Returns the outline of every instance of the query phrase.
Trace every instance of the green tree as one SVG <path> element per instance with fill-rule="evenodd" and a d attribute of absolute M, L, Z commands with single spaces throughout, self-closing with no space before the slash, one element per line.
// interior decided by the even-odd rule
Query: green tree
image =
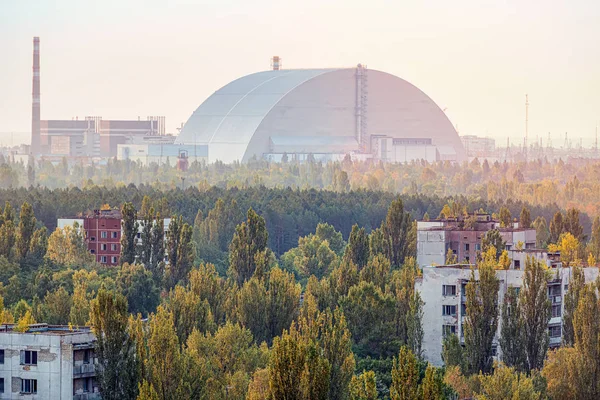
<path fill-rule="evenodd" d="M 164 273 L 162 266 L 164 266 L 165 252 L 165 243 L 164 220 L 159 213 L 156 213 L 154 222 L 151 231 L 151 237 L 150 242 L 151 254 L 149 264 L 147 268 L 152 272 L 154 280 L 161 283 Z"/>
<path fill-rule="evenodd" d="M 527 229 L 531 228 L 531 223 L 532 223 L 530 210 L 525 206 L 523 206 L 519 218 L 519 227 Z"/>
<path fill-rule="evenodd" d="M 595 216 L 592 226 L 591 238 L 589 244 L 589 248 L 591 253 L 595 258 L 596 260 L 600 260 L 600 216 Z"/>
<path fill-rule="evenodd" d="M 155 222 L 154 208 L 146 209 L 143 201 L 142 210 L 140 213 L 142 217 L 141 228 L 141 241 L 142 245 L 137 246 L 137 258 L 138 262 L 148 268 L 150 268 L 150 264 L 152 256 L 152 228 Z M 145 195 L 144 200 L 149 199 Z"/>
<path fill-rule="evenodd" d="M 97 341 L 95 349 L 98 360 L 98 365 L 96 369 L 96 374 L 103 399 L 111 400 L 128 399 L 135 399 L 137 396 L 139 380 L 137 363 L 139 362 L 136 357 L 136 345 L 127 329 L 128 323 L 127 301 L 122 295 L 109 292 L 105 290 L 100 290 L 97 297 L 92 301 L 91 306 L 90 318 Z M 159 357 L 165 357 L 164 353 Z"/>
<path fill-rule="evenodd" d="M 157 310 L 156 314 L 152 315 L 149 321 L 148 351 L 147 368 L 150 383 L 154 388 L 160 400 L 174 400 L 185 398 L 186 395 L 183 383 L 182 357 L 178 340 L 175 330 L 173 317 L 172 313 L 160 305 Z"/>
<path fill-rule="evenodd" d="M 419 389 L 418 385 L 419 375 L 416 356 L 406 347 L 404 345 L 400 350 L 398 357 L 394 357 L 392 372 L 392 384 L 390 388 L 390 398 L 393 400 L 419 400 Z"/>
<path fill-rule="evenodd" d="M 128 311 L 133 314 L 141 313 L 142 315 L 146 316 L 151 312 L 155 310 L 160 300 L 159 294 L 159 290 L 156 286 L 151 272 L 140 264 L 130 264 L 124 263 L 119 269 L 116 281 L 118 287 L 122 294 L 126 297 L 128 304 Z"/>
<path fill-rule="evenodd" d="M 564 305 L 563 328 L 562 326 L 563 334 L 563 341 L 566 346 L 574 346 L 575 337 L 573 325 L 573 318 L 578 306 L 580 298 L 580 295 L 585 286 L 585 280 L 583 268 L 577 265 L 572 268 L 572 274 L 566 294 L 564 296 Z"/>
<path fill-rule="evenodd" d="M 19 257 L 24 258 L 27 254 L 30 248 L 30 244 L 34 233 L 37 220 L 36 220 L 32 206 L 26 202 L 21 207 L 18 229 L 18 234 L 16 240 L 16 249 Z"/>
<path fill-rule="evenodd" d="M 150 384 L 145 380 L 140 384 L 139 388 L 139 392 L 138 396 L 136 400 L 160 400 L 153 386 Z"/>
<path fill-rule="evenodd" d="M 268 234 L 266 227 L 265 220 L 252 209 L 248 209 L 247 220 L 236 227 L 236 230 L 230 245 L 230 265 L 228 273 L 236 283 L 240 286 L 253 275 L 256 268 L 256 261 L 255 259 L 258 254 L 267 250 Z"/>
<path fill-rule="evenodd" d="M 496 258 L 500 257 L 500 256 L 505 248 L 505 243 L 498 229 L 493 229 L 488 231 L 483 235 L 481 245 L 480 258 L 483 258 L 483 255 L 488 251 L 490 247 L 494 247 L 496 251 Z"/>
<path fill-rule="evenodd" d="M 471 278 L 466 287 L 466 316 L 464 325 L 465 335 L 465 353 L 469 372 L 474 373 L 481 371 L 488 374 L 492 368 L 492 343 L 498 326 L 498 298 L 499 282 L 495 272 L 496 257 L 488 252 L 478 264 L 479 280 L 477 281 L 474 268 L 471 273 Z"/>
<path fill-rule="evenodd" d="M 457 335 L 453 334 L 446 336 L 443 341 L 442 358 L 446 367 L 458 366 L 463 372 L 466 368 L 464 357 L 464 350 Z"/>
<path fill-rule="evenodd" d="M 377 400 L 378 394 L 376 384 L 376 374 L 372 371 L 366 371 L 361 374 L 357 376 L 353 376 L 350 385 L 350 400 Z"/>
<path fill-rule="evenodd" d="M 346 248 L 344 256 L 345 259 L 353 262 L 359 270 L 366 266 L 370 257 L 369 238 L 364 228 L 359 228 L 357 224 L 354 224 L 349 237 L 348 245 Z"/>
<path fill-rule="evenodd" d="M 136 260 L 136 252 L 138 227 L 137 216 L 137 212 L 132 203 L 128 202 L 123 204 L 122 209 L 121 207 L 122 221 L 121 252 L 120 261 L 123 265 L 124 263 L 133 264 Z"/>
<path fill-rule="evenodd" d="M 273 400 L 302 400 L 300 384 L 303 372 L 305 368 L 306 357 L 305 344 L 295 324 L 293 324 L 288 331 L 284 331 L 281 337 L 276 337 L 273 344 L 269 366 L 269 383 Z"/>
<path fill-rule="evenodd" d="M 412 219 L 409 213 L 404 211 L 404 206 L 402 200 L 398 198 L 391 203 L 385 220 L 383 223 L 383 233 L 388 244 L 386 254 L 392 265 L 397 267 L 403 264 L 406 257 L 410 255 L 409 251 L 410 247 L 409 233 L 412 227 Z"/>
<path fill-rule="evenodd" d="M 502 360 L 507 366 L 512 367 L 520 371 L 526 370 L 527 359 L 525 349 L 525 335 L 524 322 L 516 288 L 510 286 L 505 294 L 502 309 L 501 319 L 502 321 L 499 342 L 502 355 Z"/>
<path fill-rule="evenodd" d="M 442 369 L 435 367 L 429 364 L 426 369 L 424 378 L 422 384 L 422 400 L 445 400 L 444 391 L 444 380 L 443 373 Z"/>
<path fill-rule="evenodd" d="M 69 322 L 69 318 L 72 304 L 72 298 L 63 286 L 52 292 L 48 292 L 45 297 L 44 302 L 44 310 L 45 318 L 44 322 L 57 325 L 65 325 Z"/>
<path fill-rule="evenodd" d="M 538 216 L 533 223 L 533 226 L 536 230 L 536 246 L 540 248 L 546 247 L 550 238 L 550 232 L 547 225 L 546 219 L 542 216 Z"/>
<path fill-rule="evenodd" d="M 183 222 L 181 217 L 179 217 L 176 224 L 178 229 L 174 230 L 172 235 L 169 234 L 169 255 L 168 276 L 170 284 L 170 287 L 173 287 L 179 282 L 183 281 L 187 276 L 191 269 L 195 255 L 194 245 L 192 241 L 192 236 L 193 232 L 192 227 L 188 224 Z M 171 256 L 171 251 L 173 252 L 173 256 Z M 178 237 L 174 236 L 178 233 Z M 169 228 L 169 233 L 172 231 Z M 173 225 L 173 219 L 171 223 Z"/>
<path fill-rule="evenodd" d="M 536 390 L 535 383 L 532 377 L 528 377 L 526 374 L 517 372 L 512 368 L 500 364 L 495 367 L 493 374 L 479 374 L 478 378 L 481 386 L 480 395 L 475 397 L 479 400 L 502 400 L 509 399 L 532 400 L 539 400 L 542 394 Z"/>
<path fill-rule="evenodd" d="M 523 283 L 519 301 L 523 316 L 525 353 L 527 357 L 527 372 L 536 369 L 541 369 L 547 352 L 549 340 L 548 333 L 548 325 L 551 315 L 551 304 L 547 293 L 548 273 L 545 264 L 537 260 L 532 257 L 528 257 L 526 261 Z"/>
<path fill-rule="evenodd" d="M 511 227 L 512 225 L 512 216 L 509 209 L 507 207 L 503 206 L 500 209 L 499 214 L 500 226 L 504 228 Z"/>
<path fill-rule="evenodd" d="M 576 238 L 580 241 L 584 241 L 583 228 L 580 222 L 580 213 L 578 209 L 575 208 L 571 208 L 567 210 L 564 220 L 563 227 L 563 232 L 567 232 L 572 234 Z"/>
<path fill-rule="evenodd" d="M 560 236 L 564 231 L 563 214 L 559 211 L 554 214 L 549 227 L 550 235 L 549 242 L 553 243 L 557 242 Z"/>

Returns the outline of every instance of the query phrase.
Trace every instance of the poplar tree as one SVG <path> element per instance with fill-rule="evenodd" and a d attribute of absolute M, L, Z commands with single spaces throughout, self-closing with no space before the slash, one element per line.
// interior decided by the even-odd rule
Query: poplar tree
<path fill-rule="evenodd" d="M 504 296 L 501 319 L 502 321 L 499 342 L 502 355 L 502 361 L 509 367 L 513 367 L 520 371 L 526 370 L 525 335 L 524 324 L 516 288 L 510 286 Z"/>
<path fill-rule="evenodd" d="M 575 265 L 577 266 L 572 267 L 572 274 L 569 283 L 568 289 L 564 297 L 563 331 L 563 343 L 567 346 L 573 346 L 575 338 L 573 323 L 573 319 L 579 303 L 581 293 L 585 286 L 585 279 L 582 267 Z"/>
<path fill-rule="evenodd" d="M 366 371 L 361 374 L 357 376 L 353 376 L 350 385 L 350 400 L 377 400 L 378 396 L 375 373 L 372 371 Z"/>
<path fill-rule="evenodd" d="M 466 287 L 466 316 L 464 325 L 465 335 L 465 353 L 468 371 L 472 373 L 489 373 L 492 369 L 493 360 L 492 355 L 492 346 L 498 323 L 498 300 L 499 282 L 495 272 L 496 257 L 494 252 L 492 248 L 484 256 L 482 261 L 478 265 L 479 281 L 476 281 L 475 269 L 471 273 L 471 278 Z"/>
<path fill-rule="evenodd" d="M 120 259 L 121 265 L 126 263 L 133 264 L 136 260 L 136 248 L 137 244 L 136 240 L 138 231 L 137 213 L 131 201 L 123 204 L 121 209 L 122 219 L 121 255 Z"/>
<path fill-rule="evenodd" d="M 525 353 L 527 357 L 527 372 L 536 369 L 541 369 L 547 352 L 549 342 L 548 329 L 548 325 L 551 315 L 551 304 L 547 292 L 548 274 L 545 264 L 531 257 L 527 257 L 524 274 L 523 285 L 520 294 L 520 305 L 524 322 L 524 333 Z"/>
<path fill-rule="evenodd" d="M 400 350 L 397 358 L 394 356 L 392 372 L 392 383 L 390 389 L 390 396 L 391 400 L 419 400 L 419 388 L 418 386 L 419 374 L 416 357 L 407 347 L 403 346 Z"/>
<path fill-rule="evenodd" d="M 27 254 L 29 250 L 31 241 L 35 230 L 36 220 L 32 206 L 25 201 L 21 207 L 19 219 L 18 232 L 16 243 L 16 249 L 19 257 L 24 258 Z"/>
<path fill-rule="evenodd" d="M 138 361 L 136 355 L 136 345 L 128 330 L 128 321 L 127 300 L 121 295 L 101 289 L 91 304 L 90 320 L 97 340 L 95 349 L 98 359 L 96 374 L 103 400 L 135 399 L 138 392 L 139 374 Z"/>
<path fill-rule="evenodd" d="M 445 400 L 444 391 L 444 386 L 443 375 L 442 370 L 431 365 L 428 365 L 426 369 L 424 378 L 422 384 L 421 391 L 422 389 L 422 400 Z"/>
<path fill-rule="evenodd" d="M 550 236 L 549 241 L 552 243 L 557 243 L 561 234 L 563 233 L 564 229 L 563 217 L 562 213 L 559 211 L 554 214 L 549 226 Z"/>
<path fill-rule="evenodd" d="M 370 257 L 369 240 L 368 236 L 364 228 L 359 228 L 357 224 L 354 224 L 350 234 L 348 244 L 345 251 L 344 257 L 345 259 L 353 262 L 359 270 L 366 266 Z"/>
<path fill-rule="evenodd" d="M 503 206 L 504 207 L 501 207 L 499 212 L 499 216 L 501 227 L 506 228 L 511 227 L 512 225 L 512 216 L 509 209 L 507 207 Z"/>
<path fill-rule="evenodd" d="M 529 209 L 525 206 L 523 206 L 519 218 L 519 227 L 527 229 L 531 228 L 531 214 Z"/>
<path fill-rule="evenodd" d="M 387 250 L 386 254 L 393 266 L 397 267 L 401 266 L 404 262 L 405 257 L 409 256 L 410 246 L 409 233 L 412 227 L 412 219 L 409 213 L 405 212 L 402 200 L 399 198 L 391 203 L 385 220 L 382 226 L 385 239 L 387 243 Z"/>
<path fill-rule="evenodd" d="M 267 250 L 268 236 L 265 220 L 251 208 L 247 211 L 247 220 L 236 227 L 234 235 L 229 248 L 230 252 L 229 258 L 230 264 L 228 274 L 238 286 L 242 286 L 244 282 L 251 278 L 256 268 L 256 255 Z"/>
<path fill-rule="evenodd" d="M 155 281 L 160 282 L 163 276 L 164 272 L 161 267 L 164 265 L 165 251 L 165 243 L 164 220 L 158 212 L 155 215 L 155 221 L 152 227 L 150 243 L 151 252 L 150 261 L 148 267 L 152 273 Z"/>

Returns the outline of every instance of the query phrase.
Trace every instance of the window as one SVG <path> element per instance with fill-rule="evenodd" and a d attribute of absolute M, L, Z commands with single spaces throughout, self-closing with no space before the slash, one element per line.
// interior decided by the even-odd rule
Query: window
<path fill-rule="evenodd" d="M 91 249 L 90 252 L 91 254 L 95 254 L 95 250 L 93 249 Z"/>
<path fill-rule="evenodd" d="M 111 244 L 111 251 L 117 251 L 117 244 Z"/>
<path fill-rule="evenodd" d="M 112 256 L 111 259 L 111 263 L 113 264 L 117 264 L 117 258 L 116 256 Z"/>
<path fill-rule="evenodd" d="M 102 256 L 101 259 L 101 263 L 107 263 L 107 256 Z"/>
<path fill-rule="evenodd" d="M 514 267 L 515 269 L 519 269 L 521 268 L 520 261 L 521 260 L 514 260 Z"/>
<path fill-rule="evenodd" d="M 107 244 L 103 244 L 105 243 L 101 244 L 101 249 L 102 251 L 106 251 L 107 249 Z"/>
<path fill-rule="evenodd" d="M 457 306 L 455 305 L 443 305 L 443 315 L 446 316 L 456 316 Z"/>
<path fill-rule="evenodd" d="M 568 290 L 568 284 L 565 284 L 564 287 L 564 292 L 567 292 Z"/>
<path fill-rule="evenodd" d="M 85 350 L 84 351 L 84 358 L 83 360 L 84 364 L 89 364 L 90 360 L 90 351 L 91 350 L 87 349 Z"/>
<path fill-rule="evenodd" d="M 467 242 L 467 244 L 465 244 L 465 251 L 468 252 L 470 251 L 470 246 Z"/>
<path fill-rule="evenodd" d="M 20 364 L 23 365 L 37 365 L 37 351 L 25 350 L 21 350 L 20 355 Z"/>
<path fill-rule="evenodd" d="M 548 292 L 549 296 L 560 296 L 561 294 L 561 286 L 559 285 L 548 286 Z"/>
<path fill-rule="evenodd" d="M 456 334 L 456 325 L 443 325 L 443 336 L 446 337 L 453 334 Z"/>
<path fill-rule="evenodd" d="M 5 353 L 4 349 L 1 349 L 0 352 L 0 364 L 4 364 L 4 357 Z"/>
<path fill-rule="evenodd" d="M 456 294 L 456 286 L 454 285 L 443 285 L 443 296 L 455 296 Z"/>
<path fill-rule="evenodd" d="M 91 241 L 95 241 L 96 239 L 93 235 L 90 239 Z"/>
<path fill-rule="evenodd" d="M 476 245 L 475 243 L 475 249 L 476 251 L 480 251 L 481 250 L 481 246 L 478 242 Z"/>
<path fill-rule="evenodd" d="M 552 337 L 561 337 L 561 327 L 560 325 L 556 325 L 554 326 L 550 326 L 549 329 L 549 336 Z"/>
<path fill-rule="evenodd" d="M 101 234 L 101 238 L 103 238 L 103 239 L 108 237 L 108 235 L 106 231 L 102 231 Z"/>
<path fill-rule="evenodd" d="M 88 392 L 90 391 L 89 379 L 88 378 L 84 378 L 83 381 L 83 392 L 87 393 Z"/>
<path fill-rule="evenodd" d="M 0 378 L 0 393 L 4 393 L 4 378 Z"/>
<path fill-rule="evenodd" d="M 136 239 L 141 239 L 141 234 L 139 231 L 136 236 L 138 238 Z"/>
<path fill-rule="evenodd" d="M 21 382 L 21 393 L 34 394 L 38 393 L 37 392 L 37 380 L 35 379 L 22 379 Z"/>
<path fill-rule="evenodd" d="M 114 231 L 111 233 L 111 237 L 114 239 L 118 238 L 118 232 Z"/>
<path fill-rule="evenodd" d="M 557 305 L 552 305 L 552 318 L 557 317 L 561 317 L 561 305 L 559 304 Z"/>

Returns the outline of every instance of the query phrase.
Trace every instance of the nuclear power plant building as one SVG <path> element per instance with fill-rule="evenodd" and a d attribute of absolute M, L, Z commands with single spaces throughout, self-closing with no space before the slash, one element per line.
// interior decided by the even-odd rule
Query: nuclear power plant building
<path fill-rule="evenodd" d="M 466 159 L 466 154 L 458 134 L 445 114 L 427 95 L 409 82 L 387 73 L 368 69 L 359 64 L 356 68 L 271 70 L 241 77 L 218 90 L 201 104 L 185 124 L 174 144 L 201 148 L 207 153 L 209 162 L 247 162 L 253 158 L 280 161 L 285 155 L 290 160 L 304 160 L 311 156 L 318 160 L 342 159 L 347 153 L 358 159 L 374 159 L 392 162 L 406 162 L 423 159 L 432 162 L 441 160 L 462 161 Z"/>

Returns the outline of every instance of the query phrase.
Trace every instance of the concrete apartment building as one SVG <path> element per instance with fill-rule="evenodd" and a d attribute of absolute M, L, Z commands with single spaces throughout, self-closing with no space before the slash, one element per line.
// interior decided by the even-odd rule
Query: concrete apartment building
<path fill-rule="evenodd" d="M 518 223 L 514 223 L 512 227 L 501 229 L 499 221 L 495 220 L 488 214 L 474 214 L 469 220 L 465 218 L 451 218 L 417 222 L 417 262 L 420 266 L 437 265 L 443 265 L 446 261 L 446 254 L 450 248 L 456 256 L 459 262 L 468 264 L 475 262 L 478 253 L 481 249 L 481 241 L 488 230 L 497 229 L 505 242 L 507 250 L 514 250 L 520 241 L 524 249 L 531 250 L 535 249 L 536 243 L 536 229 L 524 229 L 518 227 Z"/>
<path fill-rule="evenodd" d="M 444 337 L 451 334 L 456 334 L 464 344 L 464 332 L 463 325 L 466 312 L 466 286 L 471 278 L 471 265 L 453 265 L 451 266 L 428 266 L 423 268 L 423 275 L 416 283 L 416 288 L 419 292 L 424 302 L 423 315 L 423 326 L 424 330 L 423 347 L 425 359 L 436 366 L 443 365 L 441 354 Z M 564 297 L 568 289 L 572 269 L 559 267 L 551 270 L 553 278 L 548 284 L 548 295 L 552 305 L 551 318 L 548 325 L 548 331 L 550 339 L 550 347 L 560 346 L 562 339 L 562 316 L 564 312 Z M 509 287 L 520 288 L 523 284 L 524 270 L 508 269 L 495 272 L 500 282 L 498 297 L 499 310 Z M 584 268 L 586 282 L 594 281 L 598 275 L 598 268 Z M 493 347 L 497 356 L 501 356 L 501 350 L 497 344 L 502 323 L 500 318 L 498 328 Z M 478 271 L 475 269 L 475 279 L 478 279 Z"/>
<path fill-rule="evenodd" d="M 25 333 L 13 331 L 13 324 L 0 326 L 0 399 L 75 400 L 100 400 L 101 398 L 95 378 L 95 360 L 94 349 L 95 337 L 89 328 L 71 329 L 66 326 L 55 326 L 44 324 L 31 325 L 29 331 Z"/>
<path fill-rule="evenodd" d="M 110 210 L 96 210 L 81 217 L 73 218 L 61 218 L 57 220 L 57 228 L 63 228 L 67 226 L 72 226 L 76 223 L 82 230 L 87 247 L 91 254 L 94 254 L 98 263 L 113 266 L 119 265 L 120 261 L 121 245 L 122 228 L 121 224 L 122 216 L 119 210 Z M 142 245 L 141 236 L 144 223 L 142 220 L 138 220 L 138 231 L 137 235 L 138 245 Z M 166 234 L 171 218 L 164 218 L 164 233 Z"/>

